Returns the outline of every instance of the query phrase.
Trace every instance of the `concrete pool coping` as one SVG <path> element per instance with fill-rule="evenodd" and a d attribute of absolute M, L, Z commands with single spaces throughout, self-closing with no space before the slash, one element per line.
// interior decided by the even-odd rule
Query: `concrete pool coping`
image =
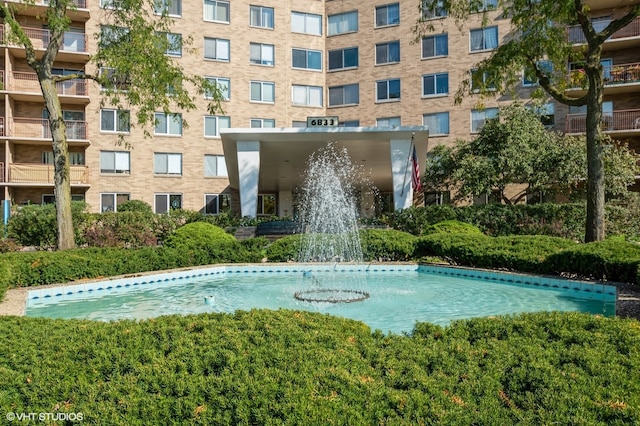
<path fill-rule="evenodd" d="M 389 263 L 335 264 L 266 263 L 262 264 L 220 264 L 161 271 L 154 271 L 103 278 L 82 280 L 64 283 L 13 289 L 8 290 L 0 306 L 0 315 L 24 316 L 29 300 L 46 300 L 51 303 L 56 297 L 71 295 L 77 293 L 91 292 L 126 287 L 138 288 L 143 285 L 209 275 L 222 274 L 273 272 L 302 272 L 310 270 L 324 271 L 329 270 L 360 272 L 368 271 L 381 272 L 395 272 L 403 270 L 411 270 L 465 278 L 477 278 L 496 283 L 538 286 L 536 287 L 572 291 L 586 299 L 601 299 L 606 302 L 616 302 L 616 315 L 619 315 L 618 305 L 622 299 L 618 289 L 622 283 L 573 280 L 555 276 L 545 276 L 447 265 L 400 262 Z M 637 294 L 632 294 L 630 298 L 633 303 L 633 312 L 637 314 L 640 298 Z M 621 296 L 628 302 L 628 295 L 626 291 Z"/>

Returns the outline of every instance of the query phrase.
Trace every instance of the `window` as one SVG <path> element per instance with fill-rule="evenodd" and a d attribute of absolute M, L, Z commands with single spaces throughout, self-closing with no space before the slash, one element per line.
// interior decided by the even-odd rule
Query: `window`
<path fill-rule="evenodd" d="M 154 200 L 155 202 L 154 212 L 157 214 L 167 213 L 170 210 L 182 209 L 182 194 L 171 194 L 165 193 L 163 194 L 155 194 Z"/>
<path fill-rule="evenodd" d="M 328 16 L 328 36 L 335 35 L 358 31 L 358 12 L 356 11 L 345 13 Z"/>
<path fill-rule="evenodd" d="M 85 161 L 84 152 L 72 152 L 74 151 L 68 153 L 69 163 L 71 165 L 84 165 Z M 41 158 L 42 160 L 42 164 L 54 164 L 53 151 L 44 151 Z"/>
<path fill-rule="evenodd" d="M 123 91 L 129 90 L 130 84 L 130 79 L 128 74 L 119 73 L 113 68 L 101 67 L 99 72 L 100 78 L 104 80 L 101 83 L 101 90 L 106 90 L 110 89 L 114 90 Z"/>
<path fill-rule="evenodd" d="M 204 21 L 212 21 L 229 23 L 230 6 L 228 1 L 212 0 L 204 0 Z"/>
<path fill-rule="evenodd" d="M 126 193 L 101 193 L 101 201 L 100 212 L 113 212 L 117 211 L 118 206 L 130 199 L 130 194 Z"/>
<path fill-rule="evenodd" d="M 329 87 L 329 106 L 354 105 L 359 103 L 359 83 L 340 86 Z"/>
<path fill-rule="evenodd" d="M 207 81 L 217 86 L 222 95 L 224 100 L 230 100 L 230 78 L 214 77 L 205 77 Z M 205 99 L 213 99 L 213 94 L 208 92 L 205 95 Z"/>
<path fill-rule="evenodd" d="M 339 122 L 339 127 L 359 127 L 359 120 L 346 120 L 342 122 Z"/>
<path fill-rule="evenodd" d="M 307 127 L 307 122 L 305 121 L 299 121 L 293 120 L 292 123 L 292 127 L 295 128 L 303 128 Z"/>
<path fill-rule="evenodd" d="M 100 151 L 100 172 L 106 174 L 130 174 L 130 153 L 127 151 Z"/>
<path fill-rule="evenodd" d="M 275 119 L 266 119 L 252 118 L 254 119 L 250 119 L 250 127 L 253 128 L 275 128 Z"/>
<path fill-rule="evenodd" d="M 154 153 L 154 173 L 160 175 L 182 175 L 182 153 Z"/>
<path fill-rule="evenodd" d="M 482 127 L 486 122 L 488 120 L 497 118 L 498 114 L 498 108 L 487 108 L 483 110 L 471 110 L 471 132 L 476 133 L 480 131 Z"/>
<path fill-rule="evenodd" d="M 315 70 L 322 70 L 322 55 L 321 51 L 294 48 L 292 51 L 292 67 L 295 68 Z"/>
<path fill-rule="evenodd" d="M 429 136 L 445 135 L 449 135 L 449 112 L 441 112 L 437 113 L 431 113 L 423 115 L 423 125 L 428 127 L 429 131 Z"/>
<path fill-rule="evenodd" d="M 230 203 L 230 194 L 205 194 L 205 199 L 204 214 L 218 214 L 225 211 L 230 211 L 231 208 Z"/>
<path fill-rule="evenodd" d="M 293 105 L 322 107 L 323 101 L 322 103 L 323 88 L 319 86 L 292 85 L 292 101 Z"/>
<path fill-rule="evenodd" d="M 113 10 L 122 8 L 122 3 L 118 0 L 100 0 L 100 7 L 104 9 L 111 9 Z M 42 3 L 47 4 L 49 4 L 48 0 L 46 0 Z"/>
<path fill-rule="evenodd" d="M 358 67 L 358 47 L 353 47 L 342 49 L 329 51 L 329 70 L 334 70 L 354 68 Z"/>
<path fill-rule="evenodd" d="M 274 45 L 268 44 L 250 43 L 250 62 L 253 64 L 272 66 L 274 65 Z"/>
<path fill-rule="evenodd" d="M 269 7 L 250 5 L 250 26 L 254 27 L 263 28 L 274 29 L 274 9 Z"/>
<path fill-rule="evenodd" d="M 376 100 L 380 101 L 399 100 L 401 92 L 400 91 L 400 79 L 389 79 L 389 80 L 376 81 Z"/>
<path fill-rule="evenodd" d="M 430 36 L 422 39 L 422 58 L 430 58 L 444 56 L 448 55 L 448 34 L 442 34 L 440 35 Z"/>
<path fill-rule="evenodd" d="M 182 118 L 181 114 L 169 113 L 170 114 L 162 113 L 155 113 L 155 119 L 156 123 L 155 125 L 154 134 L 159 135 L 165 135 L 182 136 Z"/>
<path fill-rule="evenodd" d="M 251 101 L 273 103 L 274 101 L 275 84 L 272 82 L 252 81 L 250 84 L 250 90 L 251 94 L 250 97 Z"/>
<path fill-rule="evenodd" d="M 492 91 L 497 89 L 493 81 L 491 81 L 491 77 L 488 72 L 481 73 L 474 69 L 470 71 L 471 77 L 471 92 L 478 92 L 482 89 Z"/>
<path fill-rule="evenodd" d="M 166 36 L 167 42 L 165 52 L 165 54 L 172 56 L 178 56 L 178 57 L 182 56 L 182 35 L 175 33 L 162 33 L 158 36 Z"/>
<path fill-rule="evenodd" d="M 226 116 L 204 116 L 204 137 L 220 137 L 220 129 L 229 128 L 230 126 L 230 117 Z"/>
<path fill-rule="evenodd" d="M 108 47 L 122 42 L 126 42 L 126 39 L 129 33 L 129 29 L 125 27 L 121 27 L 110 25 L 101 25 L 100 30 L 100 37 L 99 46 L 102 48 Z"/>
<path fill-rule="evenodd" d="M 492 27 L 472 30 L 470 32 L 470 51 L 481 51 L 494 49 L 498 47 L 498 29 L 496 25 Z"/>
<path fill-rule="evenodd" d="M 550 102 L 533 108 L 535 112 L 540 118 L 543 125 L 548 126 L 553 126 L 555 123 L 555 107 L 553 103 Z"/>
<path fill-rule="evenodd" d="M 528 87 L 537 85 L 538 81 L 536 76 L 532 69 L 531 73 L 526 71 L 523 74 L 523 86 Z M 545 60 L 543 61 L 538 61 L 537 66 L 543 73 L 547 74 L 551 74 L 553 70 L 553 62 Z"/>
<path fill-rule="evenodd" d="M 376 44 L 376 64 L 395 63 L 400 62 L 400 45 L 399 41 L 395 41 L 386 43 Z"/>
<path fill-rule="evenodd" d="M 100 111 L 101 117 L 101 125 L 100 130 L 104 132 L 120 132 L 127 133 L 130 129 L 130 112 L 127 110 L 103 109 Z"/>
<path fill-rule="evenodd" d="M 426 4 L 423 3 L 422 8 L 422 18 L 427 20 L 431 19 L 442 18 L 448 16 L 448 11 L 445 9 L 442 1 L 438 1 L 433 8 L 426 9 Z"/>
<path fill-rule="evenodd" d="M 322 17 L 321 15 L 298 12 L 291 12 L 291 31 L 295 33 L 300 33 L 314 35 L 322 35 Z"/>
<path fill-rule="evenodd" d="M 165 13 L 171 16 L 181 16 L 181 8 L 182 4 L 181 0 L 154 0 L 154 10 L 155 14 L 161 15 Z"/>
<path fill-rule="evenodd" d="M 422 79 L 423 85 L 423 96 L 440 96 L 448 94 L 448 73 L 439 73 L 437 74 L 432 74 L 424 75 Z"/>
<path fill-rule="evenodd" d="M 376 24 L 375 22 L 376 27 L 381 27 L 385 26 L 398 25 L 400 20 L 399 15 L 399 4 L 397 3 L 381 6 L 376 7 L 375 14 Z"/>
<path fill-rule="evenodd" d="M 376 126 L 379 127 L 386 127 L 395 128 L 400 127 L 401 123 L 401 121 L 400 117 L 389 117 L 387 118 L 378 118 L 376 121 Z"/>
<path fill-rule="evenodd" d="M 275 195 L 271 194 L 258 194 L 257 211 L 257 215 L 276 215 L 276 200 Z"/>
<path fill-rule="evenodd" d="M 51 204 L 55 203 L 55 195 L 53 194 L 43 194 L 42 197 L 42 204 Z M 71 201 L 85 201 L 85 195 L 83 194 L 71 194 Z"/>
<path fill-rule="evenodd" d="M 226 177 L 228 176 L 225 159 L 223 155 L 204 155 L 204 177 Z"/>
<path fill-rule="evenodd" d="M 222 39 L 210 38 L 204 37 L 204 58 L 228 62 L 230 58 L 230 41 L 226 39 Z"/>
<path fill-rule="evenodd" d="M 479 4 L 475 5 L 473 12 L 480 12 L 490 10 L 495 10 L 497 7 L 497 0 L 480 0 Z"/>
<path fill-rule="evenodd" d="M 425 206 L 434 205 L 444 205 L 450 203 L 450 191 L 444 191 L 440 192 L 425 192 Z"/>

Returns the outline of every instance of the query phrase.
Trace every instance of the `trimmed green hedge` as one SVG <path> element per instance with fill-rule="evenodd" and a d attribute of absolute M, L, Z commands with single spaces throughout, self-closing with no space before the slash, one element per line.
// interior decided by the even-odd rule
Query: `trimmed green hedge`
<path fill-rule="evenodd" d="M 359 232 L 364 261 L 407 261 L 412 259 L 415 248 L 415 243 L 416 237 L 408 233 L 391 229 L 361 229 Z"/>
<path fill-rule="evenodd" d="M 548 425 L 552 424 L 615 425 L 640 424 L 640 328 L 637 321 L 574 313 L 544 313 L 459 321 L 446 328 L 420 322 L 412 335 L 388 335 L 372 331 L 361 322 L 310 312 L 253 310 L 248 312 L 160 317 L 152 320 L 105 322 L 9 317 L 0 318 L 0 359 L 0 405 L 7 412 L 82 413 L 83 423 L 117 425 L 324 425 L 433 424 L 456 425 Z"/>

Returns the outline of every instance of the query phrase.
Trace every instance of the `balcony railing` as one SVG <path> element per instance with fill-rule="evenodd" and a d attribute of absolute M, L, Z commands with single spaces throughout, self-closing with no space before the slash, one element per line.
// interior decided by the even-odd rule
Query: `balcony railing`
<path fill-rule="evenodd" d="M 12 72 L 13 78 L 10 80 L 8 89 L 12 91 L 20 92 L 41 93 L 41 88 L 36 74 L 28 72 Z M 88 93 L 86 81 L 83 79 L 74 79 L 62 82 L 56 83 L 57 92 L 59 95 L 74 96 L 87 96 Z"/>
<path fill-rule="evenodd" d="M 9 174 L 8 183 L 46 183 L 50 184 L 54 183 L 54 166 L 50 164 L 13 163 L 9 165 Z M 72 165 L 70 168 L 70 180 L 71 184 L 85 184 L 89 183 L 89 168 L 84 165 Z"/>
<path fill-rule="evenodd" d="M 5 182 L 5 166 L 4 162 L 0 162 L 0 182 Z"/>
<path fill-rule="evenodd" d="M 60 48 L 60 51 L 65 52 L 87 53 L 87 37 L 85 33 L 69 31 L 64 33 L 63 42 Z M 35 49 L 46 49 L 50 41 L 51 36 L 51 32 L 47 29 L 23 27 L 26 36 L 30 39 L 32 44 Z M 0 42 L 4 42 L 4 30 L 9 31 L 9 28 L 3 26 L 2 30 L 2 34 Z"/>
<path fill-rule="evenodd" d="M 640 110 L 620 110 L 622 111 L 604 112 L 603 117 L 602 130 L 606 132 L 619 131 L 636 131 L 640 132 Z M 586 113 L 580 113 L 576 114 L 568 114 L 566 117 L 566 133 L 572 134 L 581 133 L 586 133 Z"/>
<path fill-rule="evenodd" d="M 620 64 L 608 66 L 603 66 L 603 76 L 605 86 L 612 86 L 621 84 L 640 83 L 640 63 L 632 63 L 628 64 Z M 572 70 L 569 74 L 569 87 L 574 89 L 579 88 L 586 88 L 587 84 L 586 74 L 581 70 Z"/>
<path fill-rule="evenodd" d="M 77 8 L 81 9 L 85 9 L 87 8 L 86 4 L 86 0 L 73 0 L 72 2 Z M 36 5 L 40 5 L 49 6 L 49 0 L 40 0 L 35 2 Z M 11 2 L 20 3 L 24 3 L 23 1 L 17 0 L 10 0 Z"/>
<path fill-rule="evenodd" d="M 4 117 L 0 117 L 0 136 L 5 136 L 5 126 Z"/>
<path fill-rule="evenodd" d="M 17 137 L 50 139 L 52 137 L 49 124 L 49 120 L 45 119 L 25 118 L 13 118 L 13 122 L 11 128 L 11 132 L 9 136 Z M 69 120 L 65 120 L 67 138 L 71 140 L 86 140 L 86 135 L 87 124 L 85 121 Z"/>
<path fill-rule="evenodd" d="M 637 18 L 628 25 L 613 34 L 608 40 L 636 37 L 640 36 L 640 18 Z M 571 44 L 581 44 L 586 43 L 586 39 L 582 30 L 581 26 L 577 25 L 578 26 L 572 26 L 568 28 L 568 39 Z M 611 21 L 598 21 L 598 25 L 602 25 L 602 28 L 606 27 Z"/>

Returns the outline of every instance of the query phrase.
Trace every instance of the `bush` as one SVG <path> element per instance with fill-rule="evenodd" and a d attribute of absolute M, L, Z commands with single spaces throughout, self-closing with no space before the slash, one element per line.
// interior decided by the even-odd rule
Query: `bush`
<path fill-rule="evenodd" d="M 0 238 L 0 253 L 14 252 L 20 250 L 20 245 L 16 243 L 13 239 L 9 238 Z"/>
<path fill-rule="evenodd" d="M 8 224 L 8 236 L 24 246 L 33 246 L 44 249 L 54 248 L 57 243 L 57 228 L 56 209 L 54 204 L 44 204 L 42 205 L 28 205 L 18 207 L 18 211 L 10 217 Z M 84 227 L 86 203 L 78 201 L 71 202 L 72 212 L 72 217 L 75 234 L 75 242 L 79 245 L 85 243 L 81 231 Z"/>
<path fill-rule="evenodd" d="M 222 243 L 237 243 L 237 240 L 232 235 L 228 234 L 222 229 L 214 225 L 204 222 L 191 222 L 177 229 L 167 237 L 163 244 L 167 247 L 185 249 L 199 248 L 218 245 Z"/>
<path fill-rule="evenodd" d="M 295 261 L 298 259 L 300 251 L 301 235 L 291 235 L 284 237 L 277 240 L 267 247 L 266 251 L 266 255 L 269 262 L 282 262 Z"/>
<path fill-rule="evenodd" d="M 623 241 L 617 238 L 612 238 L 602 241 L 582 244 L 549 256 L 544 266 L 547 272 L 557 274 L 570 274 L 585 278 L 633 283 L 640 284 L 638 269 L 640 265 L 640 245 Z"/>
<path fill-rule="evenodd" d="M 118 212 L 137 212 L 146 214 L 150 215 L 154 214 L 152 209 L 150 205 L 144 201 L 138 200 L 129 200 L 122 203 L 117 208 Z"/>
<path fill-rule="evenodd" d="M 477 227 L 468 223 L 462 222 L 455 220 L 448 220 L 424 227 L 423 234 L 446 233 L 452 233 L 459 234 L 463 233 L 470 234 L 482 234 L 482 231 Z"/>
<path fill-rule="evenodd" d="M 361 229 L 359 233 L 363 254 L 364 260 L 391 261 L 406 261 L 412 258 L 414 251 L 414 245 L 416 237 L 408 233 L 391 229 Z"/>
<path fill-rule="evenodd" d="M 121 212 L 108 212 L 100 214 L 91 215 L 83 231 L 85 240 L 90 247 L 107 247 L 136 248 L 157 245 L 157 239 L 153 225 L 152 215 L 147 213 L 133 210 Z"/>

